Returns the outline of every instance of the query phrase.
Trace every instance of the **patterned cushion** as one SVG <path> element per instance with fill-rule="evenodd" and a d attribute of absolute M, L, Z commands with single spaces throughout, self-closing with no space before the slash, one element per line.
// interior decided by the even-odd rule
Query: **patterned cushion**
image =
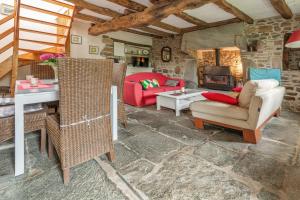
<path fill-rule="evenodd" d="M 176 80 L 168 79 L 165 84 L 166 86 L 170 86 L 174 87 L 178 85 L 179 81 L 180 80 Z"/>
<path fill-rule="evenodd" d="M 144 90 L 146 90 L 150 88 L 154 88 L 159 87 L 159 85 L 158 81 L 154 79 L 152 80 L 147 79 L 145 80 L 140 81 L 141 84 Z"/>
<path fill-rule="evenodd" d="M 160 87 L 159 82 L 155 79 L 153 79 L 152 82 L 153 87 Z"/>

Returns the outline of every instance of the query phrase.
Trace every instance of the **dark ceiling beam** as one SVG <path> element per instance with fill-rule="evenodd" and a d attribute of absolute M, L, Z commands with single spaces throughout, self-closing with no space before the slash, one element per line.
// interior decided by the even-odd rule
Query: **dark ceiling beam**
<path fill-rule="evenodd" d="M 254 20 L 249 16 L 231 4 L 227 2 L 224 0 L 219 0 L 215 2 L 216 5 L 225 11 L 233 15 L 243 21 L 247 22 L 249 24 L 253 24 Z"/>
<path fill-rule="evenodd" d="M 285 0 L 270 0 L 271 3 L 275 9 L 283 18 L 287 19 L 291 19 L 293 16 L 293 14 L 291 10 L 287 4 Z"/>
<path fill-rule="evenodd" d="M 131 0 L 107 0 L 109 1 L 116 4 L 120 5 L 134 11 L 140 12 L 144 11 L 147 7 L 143 5 L 138 3 Z"/>
<path fill-rule="evenodd" d="M 181 12 L 182 13 L 174 14 L 178 17 L 188 22 L 198 26 L 204 26 L 208 24 L 206 22 L 199 19 L 191 16 L 185 13 Z"/>
<path fill-rule="evenodd" d="M 98 24 L 94 26 L 89 29 L 89 33 L 93 35 L 97 35 L 113 31 L 123 30 L 128 28 L 141 27 L 146 26 L 160 19 L 167 17 L 172 14 L 179 13 L 187 9 L 194 9 L 202 6 L 208 3 L 213 3 L 217 0 L 176 0 L 172 1 L 168 1 L 156 4 L 150 7 L 145 9 L 143 12 L 133 13 L 125 16 L 119 17 L 103 23 L 102 24 Z"/>
<path fill-rule="evenodd" d="M 184 33 L 196 31 L 210 28 L 226 25 L 234 23 L 238 23 L 242 21 L 238 18 L 234 18 L 232 19 L 226 20 L 212 23 L 208 23 L 208 25 L 206 26 L 199 26 L 187 28 L 183 30 Z"/>

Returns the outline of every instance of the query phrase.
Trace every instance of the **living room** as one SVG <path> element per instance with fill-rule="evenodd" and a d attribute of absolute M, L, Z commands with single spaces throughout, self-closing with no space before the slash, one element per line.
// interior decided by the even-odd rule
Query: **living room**
<path fill-rule="evenodd" d="M 185 1 L 155 0 L 85 0 L 0 0 L 1 11 L 0 16 L 0 53 L 0 199 L 189 199 L 256 199 L 260 200 L 279 199 L 298 200 L 300 195 L 300 3 L 296 0 L 257 0 L 249 1 L 227 0 L 189 0 Z"/>

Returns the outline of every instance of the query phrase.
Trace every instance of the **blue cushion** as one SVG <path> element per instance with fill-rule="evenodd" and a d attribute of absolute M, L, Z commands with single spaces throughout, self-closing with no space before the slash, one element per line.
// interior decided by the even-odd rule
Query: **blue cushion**
<path fill-rule="evenodd" d="M 248 79 L 251 80 L 255 80 L 270 79 L 274 79 L 279 81 L 280 84 L 281 82 L 281 71 L 280 69 L 272 68 L 258 68 L 250 67 L 249 70 L 248 75 Z"/>

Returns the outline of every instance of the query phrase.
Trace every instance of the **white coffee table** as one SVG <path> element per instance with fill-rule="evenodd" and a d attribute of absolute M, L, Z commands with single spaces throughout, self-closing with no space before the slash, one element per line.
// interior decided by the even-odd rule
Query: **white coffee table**
<path fill-rule="evenodd" d="M 180 111 L 184 109 L 189 108 L 190 104 L 193 102 L 201 100 L 205 100 L 205 97 L 204 97 L 200 94 L 206 90 L 196 89 L 186 89 L 185 93 L 181 93 L 179 90 L 166 92 L 158 93 L 157 94 L 157 110 L 160 110 L 162 106 L 163 107 L 174 109 L 176 112 L 176 116 L 180 116 Z"/>

